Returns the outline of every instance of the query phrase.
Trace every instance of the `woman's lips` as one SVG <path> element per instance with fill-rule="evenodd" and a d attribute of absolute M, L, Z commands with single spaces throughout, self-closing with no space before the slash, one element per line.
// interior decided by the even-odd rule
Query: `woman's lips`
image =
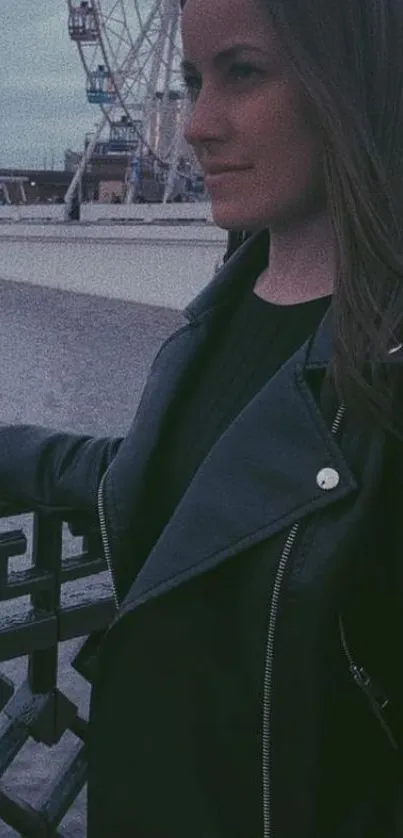
<path fill-rule="evenodd" d="M 224 184 L 232 179 L 234 179 L 250 170 L 250 168 L 234 169 L 236 168 L 214 173 L 209 173 L 205 175 L 205 182 L 207 187 L 220 185 Z"/>

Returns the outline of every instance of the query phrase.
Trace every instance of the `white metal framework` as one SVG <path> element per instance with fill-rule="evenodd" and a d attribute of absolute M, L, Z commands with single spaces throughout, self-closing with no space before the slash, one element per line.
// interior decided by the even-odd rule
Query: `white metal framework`
<path fill-rule="evenodd" d="M 110 153 L 128 153 L 128 164 L 125 200 L 129 203 L 141 188 L 142 179 L 151 173 L 161 188 L 162 200 L 166 201 L 179 193 L 192 200 L 204 199 L 202 172 L 192 151 L 183 138 L 184 121 L 189 104 L 184 91 L 179 65 L 182 55 L 180 32 L 180 0 L 89 0 L 85 2 L 67 0 L 69 16 L 68 25 L 70 38 L 75 42 L 85 71 L 88 100 L 101 109 L 102 117 L 86 149 L 80 166 L 66 196 L 66 204 L 76 190 L 86 166 L 103 135 L 108 131 L 107 148 Z"/>

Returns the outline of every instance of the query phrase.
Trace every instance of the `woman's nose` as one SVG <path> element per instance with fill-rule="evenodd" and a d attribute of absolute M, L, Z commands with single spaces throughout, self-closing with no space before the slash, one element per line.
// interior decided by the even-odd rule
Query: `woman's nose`
<path fill-rule="evenodd" d="M 225 102 L 222 97 L 218 96 L 212 91 L 207 89 L 201 89 L 195 102 L 189 105 L 189 110 L 185 120 L 184 132 L 184 136 L 187 143 L 197 148 L 200 145 L 211 140 L 219 140 L 225 138 L 228 125 Z"/>

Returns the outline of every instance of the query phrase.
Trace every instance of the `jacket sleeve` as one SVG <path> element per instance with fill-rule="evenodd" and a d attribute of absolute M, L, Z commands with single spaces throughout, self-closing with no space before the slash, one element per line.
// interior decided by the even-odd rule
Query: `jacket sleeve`
<path fill-rule="evenodd" d="M 96 520 L 98 487 L 102 477 L 118 450 L 123 438 L 100 438 L 58 431 L 34 425 L 0 425 L 0 516 L 9 515 L 25 511 L 55 511 L 69 520 L 71 513 L 78 513 Z"/>

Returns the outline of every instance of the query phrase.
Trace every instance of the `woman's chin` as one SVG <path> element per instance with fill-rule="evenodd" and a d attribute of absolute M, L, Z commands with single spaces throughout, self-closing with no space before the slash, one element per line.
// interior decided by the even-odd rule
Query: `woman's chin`
<path fill-rule="evenodd" d="M 219 227 L 230 232 L 243 230 L 252 231 L 260 229 L 265 226 L 264 220 L 253 217 L 244 211 L 238 206 L 231 207 L 229 203 L 211 202 L 211 208 L 212 216 L 215 224 Z"/>
<path fill-rule="evenodd" d="M 211 210 L 214 222 L 220 228 L 230 231 L 236 231 L 253 229 L 256 226 L 251 218 L 239 204 L 236 200 L 231 207 L 231 201 L 223 201 L 211 200 Z"/>

